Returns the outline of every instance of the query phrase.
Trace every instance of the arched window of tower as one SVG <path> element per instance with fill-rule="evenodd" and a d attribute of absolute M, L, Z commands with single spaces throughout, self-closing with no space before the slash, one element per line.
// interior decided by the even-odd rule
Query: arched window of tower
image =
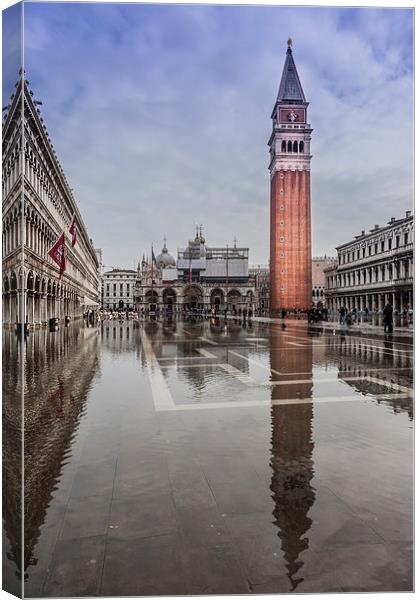
<path fill-rule="evenodd" d="M 283 140 L 282 143 L 281 150 L 282 152 L 286 152 L 286 141 Z"/>
<path fill-rule="evenodd" d="M 297 153 L 298 151 L 298 143 L 299 142 L 295 141 L 293 143 L 293 152 Z"/>
<path fill-rule="evenodd" d="M 304 142 L 302 141 L 300 141 L 299 146 L 299 152 L 302 153 L 304 152 Z"/>
<path fill-rule="evenodd" d="M 287 144 L 287 150 L 288 152 L 292 152 L 292 142 L 289 140 Z"/>

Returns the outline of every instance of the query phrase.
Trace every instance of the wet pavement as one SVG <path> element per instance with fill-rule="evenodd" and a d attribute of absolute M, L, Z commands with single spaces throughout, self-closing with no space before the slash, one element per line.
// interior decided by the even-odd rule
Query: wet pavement
<path fill-rule="evenodd" d="M 412 590 L 413 453 L 412 340 L 315 329 L 302 322 L 244 324 L 231 320 L 207 322 L 105 322 L 98 328 L 71 327 L 52 333 L 41 331 L 29 335 L 26 348 L 25 447 L 25 595 L 31 597 L 266 593 Z M 10 575 L 19 569 L 10 553 Z M 13 547 L 13 527 L 6 527 L 6 534 Z"/>

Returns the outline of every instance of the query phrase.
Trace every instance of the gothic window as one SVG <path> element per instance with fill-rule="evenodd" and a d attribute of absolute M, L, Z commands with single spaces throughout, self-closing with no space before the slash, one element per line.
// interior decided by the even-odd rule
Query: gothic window
<path fill-rule="evenodd" d="M 283 140 L 282 142 L 281 149 L 282 152 L 286 152 L 286 141 Z"/>
<path fill-rule="evenodd" d="M 292 142 L 289 140 L 287 144 L 287 150 L 288 152 L 292 152 Z"/>
<path fill-rule="evenodd" d="M 304 152 L 304 142 L 302 141 L 300 141 L 299 146 L 299 152 L 302 153 Z"/>
<path fill-rule="evenodd" d="M 298 143 L 299 142 L 295 141 L 293 143 L 293 152 L 297 153 L 298 151 Z"/>

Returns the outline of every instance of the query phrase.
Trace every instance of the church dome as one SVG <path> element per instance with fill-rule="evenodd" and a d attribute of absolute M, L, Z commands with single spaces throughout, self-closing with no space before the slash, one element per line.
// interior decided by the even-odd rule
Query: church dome
<path fill-rule="evenodd" d="M 169 253 L 167 248 L 166 245 L 166 241 L 165 239 L 164 244 L 164 245 L 161 252 L 156 258 L 156 263 L 158 267 L 165 268 L 177 266 L 174 257 Z"/>

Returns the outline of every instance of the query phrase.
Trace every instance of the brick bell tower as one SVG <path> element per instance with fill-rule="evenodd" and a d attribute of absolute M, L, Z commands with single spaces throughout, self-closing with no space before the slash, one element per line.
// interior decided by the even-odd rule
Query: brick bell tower
<path fill-rule="evenodd" d="M 307 122 L 307 103 L 292 54 L 292 40 L 289 38 L 285 62 L 276 102 L 272 114 L 273 130 L 268 143 L 270 150 L 271 199 L 270 222 L 270 312 L 274 314 L 282 309 L 291 310 L 295 308 L 306 310 L 310 308 L 312 303 L 311 209 L 310 186 L 310 170 L 311 156 L 310 152 L 311 126 Z"/>

